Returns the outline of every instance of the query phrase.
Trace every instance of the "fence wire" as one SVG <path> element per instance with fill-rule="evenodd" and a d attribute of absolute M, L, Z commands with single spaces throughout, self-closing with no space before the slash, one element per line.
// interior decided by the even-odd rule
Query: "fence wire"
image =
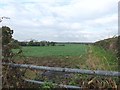
<path fill-rule="evenodd" d="M 6 63 L 2 63 L 2 65 L 8 65 L 12 67 L 22 68 L 26 68 L 40 70 L 47 70 L 61 72 L 73 73 L 84 74 L 95 75 L 106 76 L 119 77 L 120 77 L 120 72 L 113 71 L 109 71 L 97 70 L 92 70 L 78 69 L 66 68 L 54 67 L 40 66 L 33 65 L 27 64 L 20 64 Z"/>

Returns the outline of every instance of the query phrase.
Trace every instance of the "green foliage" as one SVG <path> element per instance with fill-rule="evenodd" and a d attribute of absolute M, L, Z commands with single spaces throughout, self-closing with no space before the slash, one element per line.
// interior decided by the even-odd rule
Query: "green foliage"
<path fill-rule="evenodd" d="M 18 40 L 13 39 L 11 40 L 12 48 L 15 49 L 20 49 L 21 47 L 20 48 Z"/>
<path fill-rule="evenodd" d="M 51 46 L 55 46 L 55 42 L 51 42 Z"/>
<path fill-rule="evenodd" d="M 20 69 L 14 68 L 7 66 L 3 66 L 2 69 L 2 76 L 3 74 L 2 81 L 2 87 L 5 88 L 11 88 L 16 87 L 16 88 L 21 86 L 22 87 L 24 83 L 23 82 L 21 78 L 21 76 L 22 76 L 24 72 L 23 73 Z M 18 42 L 16 40 L 15 43 L 13 38 L 12 40 L 13 29 L 12 31 L 9 27 L 3 26 L 1 30 L 0 28 L 1 31 L 2 29 L 2 54 L 3 58 L 2 61 L 8 63 L 12 63 L 14 62 L 12 58 L 13 58 L 14 54 L 13 55 L 12 49 L 14 48 L 14 44 Z"/>
<path fill-rule="evenodd" d="M 117 55 L 119 62 L 118 60 L 118 65 L 120 65 L 120 36 L 118 36 L 117 44 L 118 50 Z M 120 69 L 119 70 L 120 72 Z"/>
<path fill-rule="evenodd" d="M 118 46 L 119 48 L 120 44 L 118 44 L 120 40 L 119 41 L 118 37 L 114 37 L 110 38 L 98 41 L 99 42 L 95 42 L 95 45 L 97 45 L 104 48 L 104 49 L 109 50 L 115 53 L 119 52 L 118 51 Z"/>
<path fill-rule="evenodd" d="M 1 31 L 2 29 L 2 54 L 3 58 L 2 61 L 9 62 L 10 62 L 10 60 L 12 56 L 12 50 L 11 52 L 12 46 L 11 42 L 12 38 L 13 30 L 12 31 L 9 27 L 3 26 L 1 30 L 0 28 Z"/>
<path fill-rule="evenodd" d="M 103 67 L 107 69 L 108 68 L 110 70 L 117 70 L 118 65 L 116 64 L 118 64 L 118 60 L 116 56 L 116 54 L 111 51 L 106 51 L 104 48 L 96 46 L 92 46 L 92 50 L 94 55 L 98 57 L 101 61 L 101 64 L 105 64 L 106 67 Z"/>
<path fill-rule="evenodd" d="M 13 29 L 12 31 L 9 27 L 3 26 L 1 30 L 2 30 L 2 53 L 3 59 L 1 59 L 5 62 L 12 62 L 12 58 L 14 55 L 12 51 L 13 48 L 19 48 L 20 50 L 19 44 L 18 46 L 18 41 L 13 39 L 12 37 L 13 31 Z"/>
<path fill-rule="evenodd" d="M 40 41 L 31 40 L 28 42 L 18 42 L 20 46 L 55 46 L 56 43 L 55 42 L 43 41 L 38 42 Z"/>
<path fill-rule="evenodd" d="M 41 84 L 43 85 L 39 88 L 46 90 L 51 90 L 56 87 L 55 86 L 52 82 L 46 82 L 46 80 L 44 84 Z"/>
<path fill-rule="evenodd" d="M 2 29 L 2 45 L 6 45 L 11 42 L 12 38 L 13 30 L 12 31 L 9 27 L 3 26 Z"/>
<path fill-rule="evenodd" d="M 73 80 L 69 82 L 69 85 L 76 85 L 75 81 Z"/>
<path fill-rule="evenodd" d="M 32 46 L 34 43 L 34 41 L 32 40 L 27 44 L 30 46 Z"/>

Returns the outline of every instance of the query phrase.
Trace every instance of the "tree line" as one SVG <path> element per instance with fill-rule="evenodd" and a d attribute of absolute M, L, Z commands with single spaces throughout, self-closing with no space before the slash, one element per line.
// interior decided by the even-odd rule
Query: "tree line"
<path fill-rule="evenodd" d="M 17 45 L 24 46 L 55 46 L 56 43 L 55 42 L 45 41 L 36 41 L 32 40 L 28 41 L 23 41 L 13 40 L 13 42 L 17 47 Z"/>

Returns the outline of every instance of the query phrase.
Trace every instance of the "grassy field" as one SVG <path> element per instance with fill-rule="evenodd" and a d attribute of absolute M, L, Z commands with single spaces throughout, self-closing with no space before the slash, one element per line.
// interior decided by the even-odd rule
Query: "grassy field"
<path fill-rule="evenodd" d="M 23 53 L 23 54 L 25 57 L 29 57 L 28 60 L 29 63 L 40 65 L 54 66 L 65 67 L 77 68 L 92 69 L 97 70 L 95 69 L 106 70 L 117 70 L 117 58 L 112 52 L 108 51 L 106 51 L 102 48 L 96 46 L 90 45 L 71 44 L 68 44 L 64 46 L 46 46 L 42 47 L 36 46 L 32 46 L 22 47 Z M 15 49 L 14 52 L 16 51 Z"/>
<path fill-rule="evenodd" d="M 41 47 L 37 46 L 39 47 L 35 46 L 37 47 L 32 46 L 34 47 L 29 46 L 27 47 L 23 47 L 23 51 L 24 55 L 28 56 L 37 57 L 53 56 L 79 56 L 87 53 L 88 46 L 84 45 L 79 45 L 69 44 L 71 45 L 59 46 L 49 46 Z"/>
<path fill-rule="evenodd" d="M 68 44 L 70 45 L 60 46 L 48 46 L 40 47 L 36 46 L 22 47 L 23 52 L 21 56 L 20 54 L 20 57 L 15 57 L 16 61 L 16 63 L 24 63 L 38 65 L 43 66 L 60 67 L 77 68 L 82 69 L 99 70 L 118 71 L 118 61 L 116 55 L 109 51 L 107 51 L 100 47 L 91 45 L 86 45 L 72 44 Z M 26 78 L 38 80 L 43 81 L 47 81 L 61 84 L 74 85 L 85 87 L 87 86 L 88 87 L 94 86 L 95 87 L 104 87 L 102 88 L 111 87 L 116 87 L 116 83 L 119 84 L 118 83 L 118 79 L 116 78 L 111 79 L 110 77 L 106 77 L 81 74 L 69 74 L 68 73 L 69 77 L 65 78 L 65 76 L 60 74 L 56 75 L 55 74 L 49 77 L 50 76 L 42 76 L 43 71 L 29 70 L 30 69 L 26 70 L 25 76 Z M 91 84 L 87 84 L 91 82 L 92 79 L 92 83 Z M 15 52 L 18 50 L 12 50 Z M 111 82 L 113 83 L 115 84 L 111 84 Z M 82 83 L 84 82 L 85 84 Z M 117 82 L 115 83 L 113 82 Z"/>

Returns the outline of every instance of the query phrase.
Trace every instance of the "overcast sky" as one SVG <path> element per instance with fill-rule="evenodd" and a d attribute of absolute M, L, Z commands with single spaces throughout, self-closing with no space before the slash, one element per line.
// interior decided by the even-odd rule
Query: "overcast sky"
<path fill-rule="evenodd" d="M 9 20 L 5 20 L 5 18 L 1 24 L 0 22 L 0 25 L 9 26 L 12 30 L 13 28 L 14 32 L 13 36 L 15 39 L 24 41 L 33 39 L 41 41 L 42 40 L 52 41 L 81 42 L 94 42 L 102 39 L 111 37 L 118 34 L 118 1 L 120 0 L 0 0 L 0 17 L 2 16 L 6 16 L 12 18 Z"/>

